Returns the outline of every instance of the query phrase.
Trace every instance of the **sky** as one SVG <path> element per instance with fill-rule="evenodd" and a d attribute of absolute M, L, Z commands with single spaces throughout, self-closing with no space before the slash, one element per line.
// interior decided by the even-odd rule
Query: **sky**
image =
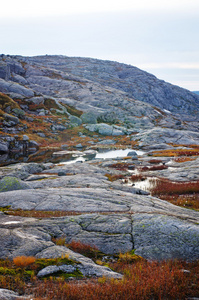
<path fill-rule="evenodd" d="M 192 91 L 199 91 L 199 0 L 99 0 L 58 0 L 54 1 L 48 0 L 8 0 L 1 3 L 0 28 L 0 53 L 4 54 L 29 56 L 49 54 L 95 58 L 116 61 L 132 65 L 153 74 L 159 78 L 171 83 L 188 89 Z"/>

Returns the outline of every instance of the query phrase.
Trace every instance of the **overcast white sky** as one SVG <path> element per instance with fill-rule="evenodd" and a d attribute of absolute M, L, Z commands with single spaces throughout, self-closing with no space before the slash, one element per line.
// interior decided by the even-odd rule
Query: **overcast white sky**
<path fill-rule="evenodd" d="M 112 60 L 133 65 L 149 72 L 164 80 L 191 90 L 199 90 L 199 0 L 105 0 L 98 1 L 90 0 L 47 0 L 8 0 L 1 3 L 0 32 L 0 53 L 25 55 L 30 56 L 34 55 L 59 54 L 73 56 L 89 57 Z"/>

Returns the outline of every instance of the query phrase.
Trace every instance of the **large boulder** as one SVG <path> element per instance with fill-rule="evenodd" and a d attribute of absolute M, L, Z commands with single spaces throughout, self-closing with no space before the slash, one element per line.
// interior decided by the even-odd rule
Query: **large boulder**
<path fill-rule="evenodd" d="M 16 190 L 23 190 L 28 189 L 31 187 L 28 184 L 15 177 L 8 176 L 4 176 L 0 181 L 0 192 L 4 192 Z"/>
<path fill-rule="evenodd" d="M 101 277 L 103 276 L 113 278 L 122 279 L 122 275 L 113 271 L 109 268 L 104 266 L 101 266 L 96 264 L 90 259 L 80 254 L 76 253 L 65 247 L 61 246 L 54 246 L 46 249 L 42 251 L 35 256 L 38 258 L 51 258 L 62 257 L 66 255 L 68 256 L 69 254 L 69 259 L 75 260 L 77 263 L 75 267 L 78 270 L 85 276 L 94 276 Z M 55 266 L 54 268 L 47 268 L 43 269 L 39 275 L 52 272 L 52 274 L 55 270 L 58 271 L 59 267 Z M 68 268 L 64 267 L 66 266 L 61 266 L 61 272 L 70 268 L 72 271 L 72 266 L 68 266 Z"/>
<path fill-rule="evenodd" d="M 83 123 L 88 124 L 95 124 L 97 123 L 97 119 L 96 115 L 92 112 L 86 112 L 88 113 L 84 113 L 81 115 L 81 119 Z"/>
<path fill-rule="evenodd" d="M 71 124 L 77 124 L 75 125 L 80 126 L 82 124 L 82 120 L 79 118 L 73 115 L 70 115 L 69 119 Z"/>

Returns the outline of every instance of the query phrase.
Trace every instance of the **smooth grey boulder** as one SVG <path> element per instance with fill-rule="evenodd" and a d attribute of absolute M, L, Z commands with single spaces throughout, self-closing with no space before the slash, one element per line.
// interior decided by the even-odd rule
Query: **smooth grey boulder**
<path fill-rule="evenodd" d="M 60 271 L 66 273 L 73 273 L 76 269 L 77 268 L 71 265 L 60 265 L 62 266 L 53 265 L 51 266 L 48 266 L 44 268 L 38 272 L 37 277 L 42 277 L 56 273 Z"/>
<path fill-rule="evenodd" d="M 70 115 L 69 118 L 71 124 L 77 124 L 77 126 L 80 126 L 82 124 L 82 120 L 79 118 L 73 115 Z"/>
<path fill-rule="evenodd" d="M 102 135 L 108 135 L 108 136 L 112 135 L 113 131 L 113 127 L 109 125 L 104 123 L 99 123 L 101 124 L 98 124 L 97 128 L 97 132 Z"/>
<path fill-rule="evenodd" d="M 16 190 L 23 190 L 30 189 L 30 186 L 26 183 L 15 177 L 8 176 L 4 176 L 0 181 L 0 192 L 6 192 Z"/>
<path fill-rule="evenodd" d="M 137 152 L 135 151 L 132 151 L 128 152 L 127 156 L 133 156 L 131 157 L 137 156 Z"/>
<path fill-rule="evenodd" d="M 92 112 L 85 112 L 87 113 L 83 113 L 80 118 L 81 118 L 82 122 L 86 124 L 95 124 L 97 123 L 97 119 L 96 115 Z"/>

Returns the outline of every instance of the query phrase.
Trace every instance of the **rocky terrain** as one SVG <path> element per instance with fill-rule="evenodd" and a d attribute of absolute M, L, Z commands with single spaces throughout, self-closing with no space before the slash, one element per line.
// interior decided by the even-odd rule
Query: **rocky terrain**
<path fill-rule="evenodd" d="M 68 245 L 74 241 L 97 248 L 106 260 L 117 259 L 118 253 L 129 253 L 150 261 L 174 260 L 197 261 L 199 257 L 199 134 L 198 126 L 199 96 L 188 91 L 159 80 L 154 76 L 131 66 L 107 61 L 59 56 L 26 57 L 1 55 L 0 60 L 0 199 L 1 212 L 0 217 L 1 244 L 0 259 L 12 259 L 19 256 L 54 259 L 66 255 L 76 264 L 49 266 L 39 271 L 38 277 L 50 275 L 60 271 L 67 273 L 81 272 L 81 276 L 123 278 L 121 274 L 95 262 L 89 258 L 72 251 Z M 114 154 L 114 150 L 129 149 L 123 154 Z M 157 180 L 152 187 L 147 186 L 147 182 Z M 57 244 L 58 239 L 65 240 L 62 245 Z M 102 153 L 112 149 L 106 154 L 104 159 Z M 164 184 L 167 188 L 163 191 Z"/>

